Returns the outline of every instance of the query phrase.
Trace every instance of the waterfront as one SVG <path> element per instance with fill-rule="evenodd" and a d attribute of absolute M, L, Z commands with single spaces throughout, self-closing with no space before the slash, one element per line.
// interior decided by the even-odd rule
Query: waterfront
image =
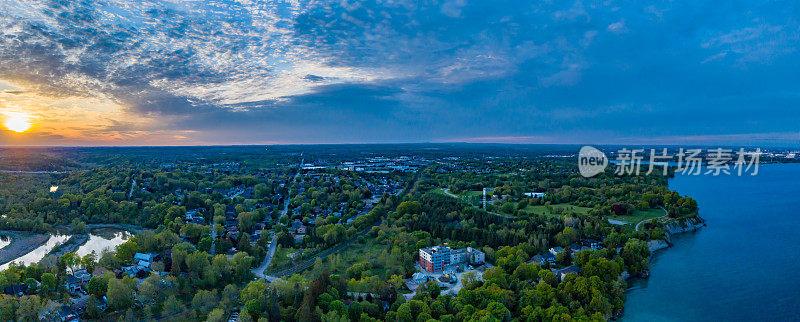
<path fill-rule="evenodd" d="M 797 211 L 800 200 L 800 164 L 776 164 L 763 166 L 757 176 L 678 176 L 670 181 L 670 188 L 696 199 L 700 207 L 700 215 L 706 219 L 707 226 L 698 231 L 674 236 L 674 246 L 658 252 L 651 263 L 650 279 L 645 280 L 632 280 L 622 321 L 790 320 L 795 320 L 800 312 L 800 299 L 797 295 L 800 282 L 795 276 L 800 267 L 800 218 Z"/>
<path fill-rule="evenodd" d="M 104 249 L 109 249 L 113 250 L 116 246 L 128 240 L 132 235 L 128 231 L 102 228 L 92 231 L 89 235 L 85 243 L 81 244 L 75 251 L 79 256 L 83 256 L 94 251 L 98 257 Z M 71 236 L 58 234 L 47 236 L 40 236 L 48 240 L 31 251 L 25 253 L 13 260 L 0 266 L 0 270 L 6 269 L 10 266 L 12 262 L 29 265 L 38 262 L 47 256 L 53 249 L 69 240 Z M 10 238 L 3 236 L 0 240 L 0 249 L 4 248 L 10 244 Z"/>

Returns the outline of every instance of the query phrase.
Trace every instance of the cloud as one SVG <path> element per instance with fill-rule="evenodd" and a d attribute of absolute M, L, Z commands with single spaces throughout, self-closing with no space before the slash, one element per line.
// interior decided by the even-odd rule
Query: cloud
<path fill-rule="evenodd" d="M 464 138 L 515 138 L 573 140 L 585 138 L 674 137 L 731 133 L 787 133 L 796 129 L 798 79 L 798 4 L 744 1 L 672 3 L 642 5 L 611 1 L 601 3 L 508 1 L 490 2 L 451 0 L 437 2 L 399 1 L 146 1 L 5 1 L 0 9 L 0 104 L 37 113 L 43 121 L 61 117 L 68 120 L 61 130 L 54 121 L 38 129 L 49 134 L 38 139 L 59 144 L 78 142 L 82 132 L 90 144 L 108 133 L 119 144 L 160 141 L 185 144 L 286 142 L 303 143 L 437 141 Z"/>
<path fill-rule="evenodd" d="M 628 31 L 627 30 L 627 29 L 624 21 L 618 21 L 608 25 L 607 30 L 613 33 L 620 34 Z"/>

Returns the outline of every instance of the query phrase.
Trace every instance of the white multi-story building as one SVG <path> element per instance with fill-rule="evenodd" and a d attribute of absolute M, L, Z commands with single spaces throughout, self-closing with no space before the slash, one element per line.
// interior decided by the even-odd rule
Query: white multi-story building
<path fill-rule="evenodd" d="M 452 249 L 447 246 L 434 246 L 426 248 L 419 249 L 419 264 L 426 271 L 434 273 L 443 271 L 447 266 L 452 264 L 473 263 L 483 263 L 485 259 L 485 254 L 478 250 L 470 247 L 459 249 Z"/>

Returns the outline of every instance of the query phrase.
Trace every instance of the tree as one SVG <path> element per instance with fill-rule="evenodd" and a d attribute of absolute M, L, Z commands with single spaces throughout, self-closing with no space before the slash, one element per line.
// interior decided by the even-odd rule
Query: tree
<path fill-rule="evenodd" d="M 19 298 L 19 307 L 17 311 L 17 321 L 38 321 L 38 312 L 41 306 L 41 302 L 38 296 L 34 295 L 29 296 L 24 296 Z"/>
<path fill-rule="evenodd" d="M 118 260 L 122 262 L 127 263 L 131 262 L 135 254 L 140 251 L 140 247 L 136 242 L 132 240 L 128 240 L 128 241 L 116 246 L 116 256 Z"/>
<path fill-rule="evenodd" d="M 557 253 L 556 257 L 556 261 L 558 265 L 564 266 L 568 266 L 570 265 L 572 261 L 572 257 L 570 249 L 567 248 Z"/>
<path fill-rule="evenodd" d="M 340 316 L 346 317 L 347 315 L 347 309 L 344 303 L 340 300 L 333 300 L 329 305 L 329 311 L 332 312 L 336 312 Z"/>
<path fill-rule="evenodd" d="M 294 247 L 294 237 L 286 231 L 282 231 L 278 233 L 277 238 L 277 244 L 283 247 L 288 248 Z"/>
<path fill-rule="evenodd" d="M 97 298 L 101 298 L 106 295 L 108 288 L 108 278 L 101 276 L 95 276 L 97 277 L 92 277 L 89 281 L 87 285 L 87 289 L 89 293 L 93 295 Z"/>
<path fill-rule="evenodd" d="M 216 308 L 210 312 L 206 321 L 209 322 L 221 322 L 226 321 L 225 313 L 222 309 Z"/>
<path fill-rule="evenodd" d="M 254 195 L 256 199 L 261 199 L 265 198 L 269 196 L 271 192 L 267 185 L 263 183 L 260 183 L 254 186 Z"/>
<path fill-rule="evenodd" d="M 93 250 L 91 253 L 87 254 L 82 258 L 81 259 L 81 266 L 85 268 L 87 272 L 92 273 L 94 270 L 96 264 L 96 260 L 97 256 L 95 252 Z"/>
<path fill-rule="evenodd" d="M 211 249 L 212 243 L 213 242 L 212 238 L 208 236 L 203 236 L 198 243 L 197 247 L 199 251 L 207 252 Z"/>
<path fill-rule="evenodd" d="M 421 206 L 420 202 L 416 201 L 405 201 L 398 205 L 398 206 L 396 210 L 398 215 L 402 216 L 406 214 L 419 214 L 421 211 Z"/>
<path fill-rule="evenodd" d="M 85 313 L 88 318 L 93 319 L 99 319 L 101 316 L 102 312 L 100 309 L 97 299 L 93 298 L 89 298 L 87 302 L 86 310 Z"/>
<path fill-rule="evenodd" d="M 650 252 L 646 243 L 636 238 L 633 238 L 628 240 L 623 248 L 620 252 L 620 254 L 630 274 L 638 274 L 649 269 L 649 260 Z"/>
<path fill-rule="evenodd" d="M 168 317 L 174 318 L 178 320 L 182 320 L 181 316 L 182 316 L 185 310 L 184 306 L 181 303 L 173 294 L 166 299 L 164 303 L 164 307 L 163 314 Z"/>
<path fill-rule="evenodd" d="M 43 289 L 47 292 L 51 292 L 55 290 L 56 284 L 56 280 L 55 276 L 51 273 L 43 273 L 41 277 L 41 281 Z"/>
<path fill-rule="evenodd" d="M 61 254 L 60 261 L 70 270 L 70 274 L 74 272 L 74 268 L 78 265 L 80 261 L 80 257 L 76 254 L 71 252 L 68 252 L 62 255 Z"/>
<path fill-rule="evenodd" d="M 0 320 L 5 321 L 11 321 L 15 320 L 16 316 L 16 310 L 17 302 L 15 298 L 11 296 L 3 294 L 0 294 Z"/>
<path fill-rule="evenodd" d="M 129 308 L 133 303 L 133 291 L 123 280 L 111 279 L 108 283 L 108 288 L 106 296 L 107 296 L 108 306 L 116 310 L 123 310 Z"/>
<path fill-rule="evenodd" d="M 262 307 L 261 302 L 256 299 L 251 299 L 245 303 L 245 308 L 246 310 L 253 319 L 256 320 L 260 317 L 262 309 Z"/>
<path fill-rule="evenodd" d="M 198 290 L 192 300 L 192 307 L 201 315 L 207 314 L 213 310 L 218 304 L 218 299 L 217 290 Z"/>

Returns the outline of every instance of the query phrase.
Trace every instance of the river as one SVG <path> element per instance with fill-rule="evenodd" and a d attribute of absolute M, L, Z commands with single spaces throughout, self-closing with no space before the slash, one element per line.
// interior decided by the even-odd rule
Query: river
<path fill-rule="evenodd" d="M 800 268 L 800 164 L 762 165 L 757 176 L 678 176 L 670 181 L 670 188 L 698 200 L 700 215 L 706 219 L 707 226 L 696 232 L 673 236 L 673 247 L 658 252 L 651 263 L 650 279 L 631 281 L 622 321 L 719 321 L 742 320 L 797 320 L 800 315 L 800 280 L 796 277 Z"/>

